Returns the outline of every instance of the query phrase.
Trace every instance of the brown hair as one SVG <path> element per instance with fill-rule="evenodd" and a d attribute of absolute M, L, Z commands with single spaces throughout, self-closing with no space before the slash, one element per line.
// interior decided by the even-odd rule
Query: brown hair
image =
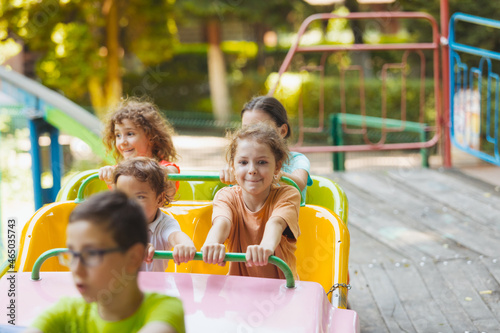
<path fill-rule="evenodd" d="M 141 182 L 147 182 L 156 195 L 164 195 L 164 205 L 168 205 L 172 199 L 166 195 L 170 183 L 167 180 L 167 173 L 166 169 L 153 159 L 145 157 L 133 157 L 135 158 L 128 159 L 121 162 L 115 167 L 113 178 L 113 182 L 116 186 L 119 176 L 131 176 Z"/>
<path fill-rule="evenodd" d="M 246 111 L 260 110 L 264 112 L 270 116 L 273 120 L 277 127 L 281 127 L 283 124 L 287 124 L 287 134 L 285 135 L 285 139 L 291 137 L 291 129 L 288 118 L 286 109 L 285 108 L 280 101 L 273 97 L 267 96 L 260 96 L 252 98 L 252 100 L 245 104 L 241 112 L 241 118 Z"/>
<path fill-rule="evenodd" d="M 80 204 L 76 206 L 70 215 L 69 220 L 69 224 L 79 221 L 85 221 L 100 226 L 111 233 L 112 237 L 118 245 L 124 252 L 137 243 L 146 245 L 148 241 L 146 217 L 141 206 L 135 200 L 129 199 L 122 191 L 106 191 L 94 195 Z"/>
<path fill-rule="evenodd" d="M 103 135 L 103 140 L 107 153 L 112 152 L 117 162 L 121 161 L 123 157 L 116 148 L 115 127 L 116 124 L 122 124 L 123 119 L 129 119 L 134 125 L 143 129 L 147 137 L 151 141 L 152 147 L 152 156 L 159 161 L 163 160 L 171 162 L 175 162 L 178 156 L 175 148 L 173 144 L 172 136 L 174 135 L 174 130 L 165 117 L 162 116 L 157 106 L 150 102 L 131 97 L 122 101 L 109 116 Z"/>
<path fill-rule="evenodd" d="M 277 168 L 281 169 L 282 165 L 288 160 L 289 151 L 286 142 L 270 124 L 264 123 L 258 123 L 240 129 L 232 133 L 228 133 L 227 137 L 230 142 L 226 149 L 226 159 L 229 165 L 234 166 L 234 160 L 239 142 L 240 140 L 249 139 L 255 140 L 261 144 L 265 144 L 269 146 L 275 158 Z"/>

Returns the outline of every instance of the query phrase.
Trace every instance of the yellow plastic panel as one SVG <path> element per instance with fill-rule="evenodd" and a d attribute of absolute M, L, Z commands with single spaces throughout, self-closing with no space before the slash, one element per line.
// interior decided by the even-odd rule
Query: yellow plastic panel
<path fill-rule="evenodd" d="M 185 232 L 193 241 L 197 250 L 200 251 L 211 227 L 212 207 L 211 201 L 205 204 L 184 202 L 178 202 L 166 209 L 163 209 L 163 211 L 175 218 L 179 223 L 183 232 Z M 171 260 L 167 269 L 167 272 L 177 272 L 226 275 L 228 271 L 228 265 L 222 267 L 217 265 L 207 264 L 201 261 L 193 261 L 176 266 Z"/>
<path fill-rule="evenodd" d="M 58 202 L 47 205 L 38 210 L 29 222 L 25 226 L 22 233 L 18 257 L 16 261 L 16 270 L 24 272 L 31 271 L 36 259 L 43 253 L 48 250 L 55 248 L 62 248 L 66 247 L 66 229 L 70 214 L 76 205 L 72 200 L 66 202 Z M 59 264 L 58 259 L 54 257 L 47 260 L 42 266 L 42 271 L 68 271 L 67 268 Z"/>
<path fill-rule="evenodd" d="M 298 239 L 296 255 L 297 259 L 297 270 L 300 280 L 317 282 L 321 284 L 327 293 L 334 283 L 348 283 L 348 264 L 350 240 L 348 229 L 339 217 L 328 209 L 318 206 L 308 205 L 300 208 L 299 223 L 301 234 Z"/>
<path fill-rule="evenodd" d="M 341 219 L 347 226 L 348 220 L 348 201 L 344 191 L 338 184 L 328 178 L 312 175 L 310 176 L 313 180 L 313 184 L 307 188 L 306 204 L 321 206 L 329 209 L 341 218 Z"/>

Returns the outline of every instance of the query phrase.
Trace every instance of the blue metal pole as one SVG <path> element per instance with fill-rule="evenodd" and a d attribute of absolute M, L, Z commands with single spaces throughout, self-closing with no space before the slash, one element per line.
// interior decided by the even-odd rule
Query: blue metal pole
<path fill-rule="evenodd" d="M 64 165 L 63 164 L 62 151 L 61 147 L 59 143 L 59 130 L 53 126 L 49 125 L 51 129 L 50 131 L 51 147 L 50 145 L 51 167 L 53 182 L 52 188 L 51 190 L 50 201 L 54 202 L 61 187 L 61 183 L 62 175 L 64 171 L 63 169 Z"/>
<path fill-rule="evenodd" d="M 34 196 L 35 210 L 37 210 L 43 206 L 43 192 L 41 184 L 41 157 L 39 143 L 38 144 L 40 134 L 38 125 L 41 119 L 29 119 L 30 138 L 31 146 L 32 169 L 32 173 Z"/>

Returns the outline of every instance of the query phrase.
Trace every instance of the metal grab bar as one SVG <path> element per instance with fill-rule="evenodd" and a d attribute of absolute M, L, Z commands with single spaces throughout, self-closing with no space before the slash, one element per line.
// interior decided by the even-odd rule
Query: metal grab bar
<path fill-rule="evenodd" d="M 68 248 L 56 248 L 47 251 L 40 255 L 34 264 L 31 275 L 31 280 L 36 281 L 40 281 L 40 269 L 42 265 L 47 259 L 68 251 Z M 281 258 L 274 256 L 270 256 L 268 262 L 275 265 L 284 273 L 286 281 L 286 288 L 295 288 L 295 281 L 291 269 Z M 230 262 L 246 262 L 246 253 L 226 253 L 224 260 Z M 155 251 L 153 258 L 156 259 L 173 259 L 173 251 Z M 202 252 L 196 252 L 195 256 L 193 260 L 198 261 L 203 261 L 203 256 Z"/>

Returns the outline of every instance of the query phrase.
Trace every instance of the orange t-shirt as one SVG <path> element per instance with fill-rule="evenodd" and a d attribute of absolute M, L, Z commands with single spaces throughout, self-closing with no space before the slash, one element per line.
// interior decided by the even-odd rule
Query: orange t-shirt
<path fill-rule="evenodd" d="M 277 187 L 273 185 L 264 205 L 259 211 L 253 212 L 248 209 L 243 200 L 241 186 L 226 187 L 220 190 L 216 195 L 213 201 L 213 208 L 212 221 L 219 216 L 227 217 L 233 224 L 228 239 L 228 252 L 246 253 L 248 245 L 259 245 L 262 239 L 267 221 L 272 217 L 277 216 L 282 218 L 287 223 L 287 227 L 281 236 L 281 240 L 273 254 L 282 259 L 288 264 L 296 278 L 298 278 L 296 268 L 296 240 L 300 233 L 298 222 L 300 203 L 300 193 L 294 187 L 286 185 Z M 252 276 L 257 277 L 278 278 L 285 279 L 284 275 L 277 266 L 270 264 L 265 266 L 247 267 L 245 263 L 230 262 L 229 275 Z"/>

